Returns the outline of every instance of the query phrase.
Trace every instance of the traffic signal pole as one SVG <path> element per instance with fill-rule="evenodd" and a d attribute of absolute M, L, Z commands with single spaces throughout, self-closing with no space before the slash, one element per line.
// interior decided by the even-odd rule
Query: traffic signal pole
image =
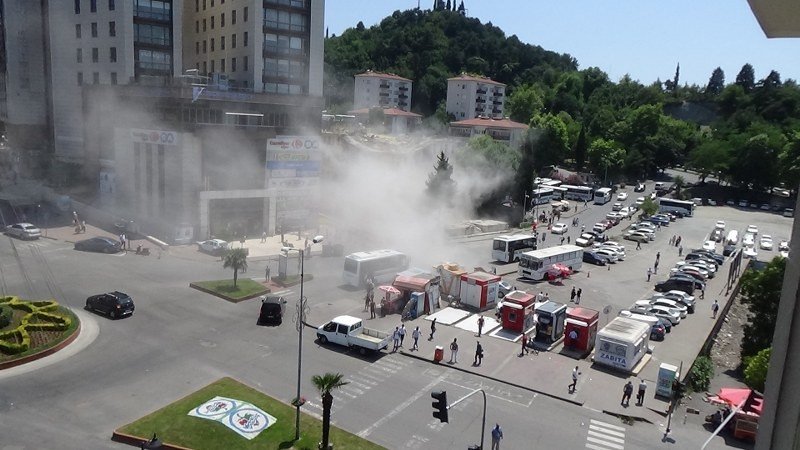
<path fill-rule="evenodd" d="M 476 389 L 476 390 L 459 399 L 455 401 L 451 404 L 446 406 L 448 410 L 454 406 L 475 394 L 479 392 L 483 395 L 483 411 L 481 432 L 480 449 L 483 449 L 485 433 L 486 413 L 486 404 L 487 406 L 486 396 L 485 392 L 481 389 Z"/>

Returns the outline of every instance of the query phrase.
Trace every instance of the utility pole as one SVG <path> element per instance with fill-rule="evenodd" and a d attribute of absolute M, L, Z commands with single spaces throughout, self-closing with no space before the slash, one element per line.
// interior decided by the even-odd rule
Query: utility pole
<path fill-rule="evenodd" d="M 481 432 L 480 449 L 483 449 L 485 434 L 486 412 L 486 393 L 481 389 L 476 389 L 476 390 L 457 400 L 451 404 L 447 405 L 446 391 L 435 391 L 431 393 L 431 397 L 436 400 L 432 405 L 434 408 L 433 417 L 439 419 L 442 423 L 449 422 L 449 415 L 447 411 L 454 406 L 466 399 L 479 392 L 483 395 L 483 411 Z"/>

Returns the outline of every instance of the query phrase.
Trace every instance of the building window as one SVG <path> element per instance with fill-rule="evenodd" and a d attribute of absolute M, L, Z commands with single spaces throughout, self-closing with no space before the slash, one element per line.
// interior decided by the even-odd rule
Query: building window
<path fill-rule="evenodd" d="M 248 71 L 248 63 L 249 61 L 248 56 L 244 56 L 243 63 L 243 69 L 244 71 Z"/>
<path fill-rule="evenodd" d="M 108 0 L 108 7 L 109 11 L 114 11 L 115 9 L 115 0 Z"/>
<path fill-rule="evenodd" d="M 116 35 L 116 22 L 114 21 L 110 21 L 109 24 L 109 36 L 111 37 L 115 37 Z"/>
<path fill-rule="evenodd" d="M 199 0 L 195 0 L 195 12 L 199 12 Z"/>
<path fill-rule="evenodd" d="M 80 14 L 81 6 L 81 0 L 75 0 L 74 3 L 74 8 L 75 14 Z M 79 85 L 83 83 L 79 82 Z"/>
<path fill-rule="evenodd" d="M 117 62 L 117 51 L 116 47 L 110 47 L 110 62 L 114 63 Z"/>
<path fill-rule="evenodd" d="M 198 40 L 196 43 L 196 55 L 199 55 L 200 51 L 200 43 Z"/>
<path fill-rule="evenodd" d="M 216 39 L 212 38 L 210 40 L 210 50 L 212 53 L 215 49 L 215 40 Z"/>
<path fill-rule="evenodd" d="M 99 84 L 100 80 L 100 76 L 99 72 L 93 72 L 93 84 Z"/>
<path fill-rule="evenodd" d="M 78 72 L 77 75 L 77 84 L 80 86 L 84 85 L 83 84 L 83 74 L 82 72 Z M 78 3 L 77 0 L 76 3 Z"/>
<path fill-rule="evenodd" d="M 210 19 L 210 28 L 211 30 L 215 29 L 215 16 L 212 15 Z"/>
<path fill-rule="evenodd" d="M 81 37 L 81 24 L 76 24 L 75 27 L 75 33 L 76 39 L 80 39 Z"/>
<path fill-rule="evenodd" d="M 210 68 L 212 73 L 215 72 L 215 60 L 212 59 L 210 62 Z"/>
<path fill-rule="evenodd" d="M 247 22 L 248 20 L 248 15 L 249 9 L 248 7 L 244 7 L 243 12 L 243 18 L 244 22 Z"/>
<path fill-rule="evenodd" d="M 92 48 L 92 61 L 93 63 L 97 63 L 99 60 L 99 52 L 98 48 Z"/>
<path fill-rule="evenodd" d="M 219 61 L 221 61 L 220 66 L 220 70 L 221 72 L 225 72 L 225 59 L 223 58 Z"/>
<path fill-rule="evenodd" d="M 111 72 L 110 75 L 110 81 L 112 85 L 116 85 L 117 83 L 117 73 L 115 72 Z"/>
<path fill-rule="evenodd" d="M 231 24 L 234 25 L 236 24 L 237 18 L 237 12 L 234 8 L 231 12 Z"/>
<path fill-rule="evenodd" d="M 236 58 L 234 57 L 232 58 L 231 59 L 231 72 L 236 72 Z"/>
<path fill-rule="evenodd" d="M 82 53 L 82 49 L 80 48 L 77 49 L 76 57 L 77 63 L 81 63 L 83 62 Z"/>
<path fill-rule="evenodd" d="M 213 7 L 214 7 L 214 0 L 210 0 L 210 6 Z"/>
<path fill-rule="evenodd" d="M 95 38 L 98 37 L 98 27 L 96 22 L 92 22 L 91 25 L 91 37 Z"/>
<path fill-rule="evenodd" d="M 203 0 L 203 8 L 204 12 L 206 10 L 206 6 L 207 2 L 206 0 Z"/>
<path fill-rule="evenodd" d="M 243 34 L 243 46 L 246 47 L 248 46 L 249 34 L 249 33 L 245 31 Z"/>
<path fill-rule="evenodd" d="M 237 41 L 236 37 L 238 36 L 235 33 L 231 35 L 231 48 L 235 49 L 236 47 Z"/>
<path fill-rule="evenodd" d="M 220 48 L 221 50 L 225 50 L 225 36 L 221 36 L 220 39 Z"/>
<path fill-rule="evenodd" d="M 90 0 L 90 12 L 92 13 L 96 13 L 97 11 L 97 0 Z"/>
<path fill-rule="evenodd" d="M 264 23 L 266 27 L 276 29 L 303 32 L 307 30 L 307 16 L 304 14 L 291 12 L 269 8 L 265 8 L 264 13 Z"/>
<path fill-rule="evenodd" d="M 207 30 L 207 23 L 206 19 L 203 19 L 203 32 L 206 32 Z"/>
<path fill-rule="evenodd" d="M 202 44 L 203 50 L 204 55 L 206 52 L 207 54 L 207 41 L 205 40 L 204 39 Z"/>
<path fill-rule="evenodd" d="M 200 31 L 198 30 L 200 29 L 199 26 L 199 21 L 200 20 L 196 21 L 196 25 L 195 30 L 196 34 L 199 34 Z"/>
<path fill-rule="evenodd" d="M 208 73 L 207 68 L 207 62 L 205 61 L 203 61 L 203 73 Z"/>
<path fill-rule="evenodd" d="M 224 27 L 225 25 L 225 13 L 221 13 L 220 18 L 220 27 Z"/>

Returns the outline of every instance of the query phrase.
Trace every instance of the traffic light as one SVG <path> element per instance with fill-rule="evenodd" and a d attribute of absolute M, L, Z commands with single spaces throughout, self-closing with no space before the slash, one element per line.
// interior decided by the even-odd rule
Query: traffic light
<path fill-rule="evenodd" d="M 431 397 L 436 401 L 432 402 L 433 409 L 434 407 L 433 417 L 439 419 L 443 423 L 449 423 L 448 412 L 447 396 L 446 391 L 442 390 L 443 391 L 435 391 L 431 392 Z"/>

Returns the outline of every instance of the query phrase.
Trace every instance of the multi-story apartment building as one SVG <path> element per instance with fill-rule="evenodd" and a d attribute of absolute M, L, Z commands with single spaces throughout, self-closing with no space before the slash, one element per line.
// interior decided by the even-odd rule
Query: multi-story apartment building
<path fill-rule="evenodd" d="M 453 115 L 457 121 L 472 119 L 478 117 L 488 117 L 498 119 L 504 118 L 505 90 L 506 85 L 487 78 L 478 77 L 461 74 L 460 76 L 449 78 L 448 83 L 446 106 L 447 113 Z"/>
<path fill-rule="evenodd" d="M 354 96 L 353 110 L 376 107 L 387 108 L 395 108 L 409 113 L 411 106 L 412 80 L 391 74 L 368 71 L 367 72 L 355 75 Z"/>
<path fill-rule="evenodd" d="M 322 69 L 324 1 L 294 0 L 187 0 L 184 6 L 185 13 L 183 54 L 186 68 L 211 78 L 211 84 L 271 93 L 322 96 Z"/>

